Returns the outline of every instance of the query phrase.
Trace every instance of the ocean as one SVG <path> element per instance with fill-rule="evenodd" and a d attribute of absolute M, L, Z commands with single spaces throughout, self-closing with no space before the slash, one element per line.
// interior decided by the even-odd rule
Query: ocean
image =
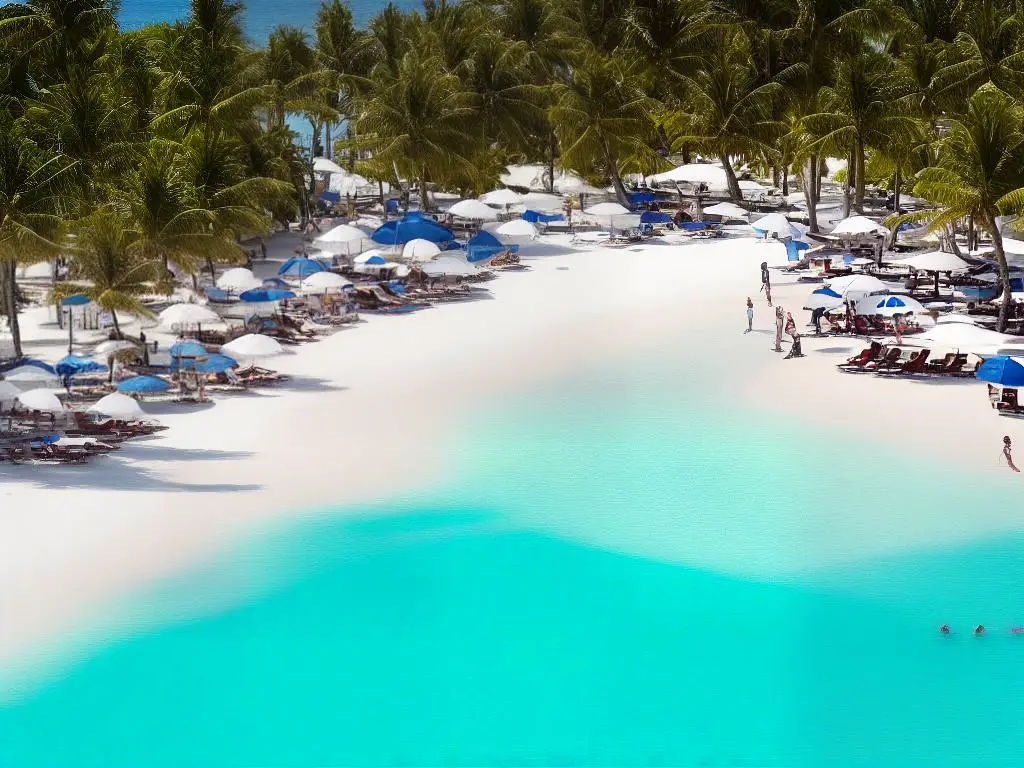
<path fill-rule="evenodd" d="M 1024 686 L 1024 639 L 1008 631 L 1024 621 L 1024 537 L 1017 526 L 978 528 L 976 521 L 995 510 L 1011 520 L 1019 505 L 1002 474 L 969 474 L 829 429 L 822 419 L 783 419 L 706 390 L 698 373 L 677 361 L 628 361 L 475 408 L 454 437 L 436 444 L 452 469 L 433 487 L 356 509 L 334 510 L 258 535 L 222 557 L 119 606 L 120 633 L 81 644 L 74 659 L 0 706 L 0 766 L 44 766 L 503 766 L 945 766 L 1018 764 L 1024 738 L 1016 696 Z M 970 632 L 979 621 L 989 628 L 980 638 Z M 937 633 L 942 622 L 953 625 L 953 636 Z"/>
<path fill-rule="evenodd" d="M 246 33 L 255 43 L 262 44 L 271 30 L 277 25 L 286 24 L 302 27 L 312 36 L 314 19 L 321 4 L 320 0 L 294 0 L 288 4 L 286 9 L 278 3 L 271 0 L 243 0 L 245 7 L 244 25 Z M 171 22 L 188 16 L 189 0 L 122 0 L 119 19 L 122 28 L 130 29 L 157 22 Z M 356 25 L 363 25 L 387 4 L 378 0 L 355 0 L 350 3 Z M 417 7 L 421 5 L 415 0 L 396 0 L 396 5 L 403 9 Z"/>

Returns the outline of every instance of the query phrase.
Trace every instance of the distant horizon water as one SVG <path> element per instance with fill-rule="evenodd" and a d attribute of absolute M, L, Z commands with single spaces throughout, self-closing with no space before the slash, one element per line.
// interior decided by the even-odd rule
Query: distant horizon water
<path fill-rule="evenodd" d="M 1017 528 L 971 526 L 981 499 L 1011 524 L 1018 507 L 1003 475 L 946 468 L 810 423 L 783 421 L 707 390 L 705 373 L 690 364 L 623 364 L 472 410 L 472 422 L 460 439 L 430 447 L 446 455 L 456 474 L 414 495 L 300 521 L 256 537 L 131 602 L 140 628 L 86 649 L 74 664 L 0 709 L 0 764 L 21 767 L 119 765 L 149 768 L 206 766 L 561 765 L 860 767 L 1012 765 L 1024 747 L 1014 695 L 1024 684 L 1024 641 L 1008 629 L 1024 623 L 1024 534 Z M 859 468 L 842 467 L 840 456 L 861 457 Z M 977 622 L 990 627 L 984 638 L 970 635 Z M 952 637 L 937 633 L 941 622 L 955 627 Z M 818 456 L 815 467 L 794 459 Z"/>
<path fill-rule="evenodd" d="M 286 24 L 302 27 L 312 37 L 315 17 L 322 0 L 292 0 L 285 8 L 271 0 L 241 0 L 245 6 L 244 27 L 246 34 L 256 43 L 262 45 L 270 31 L 277 25 Z M 189 0 L 122 0 L 118 19 L 123 29 L 135 29 L 150 23 L 171 22 L 187 17 L 189 9 Z M 351 0 L 349 4 L 357 27 L 365 25 L 374 14 L 385 7 L 387 0 Z M 418 0 L 396 0 L 396 4 L 402 9 L 420 6 Z"/>

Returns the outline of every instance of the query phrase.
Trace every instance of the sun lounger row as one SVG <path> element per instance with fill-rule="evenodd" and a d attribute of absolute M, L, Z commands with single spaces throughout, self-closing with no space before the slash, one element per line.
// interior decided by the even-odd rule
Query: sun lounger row
<path fill-rule="evenodd" d="M 949 353 L 941 359 L 929 359 L 930 349 L 906 350 L 898 346 L 884 347 L 878 342 L 872 342 L 870 346 L 857 355 L 838 365 L 841 371 L 855 373 L 873 373 L 886 376 L 937 376 L 973 378 L 977 365 L 968 367 L 968 355 L 964 353 Z"/>

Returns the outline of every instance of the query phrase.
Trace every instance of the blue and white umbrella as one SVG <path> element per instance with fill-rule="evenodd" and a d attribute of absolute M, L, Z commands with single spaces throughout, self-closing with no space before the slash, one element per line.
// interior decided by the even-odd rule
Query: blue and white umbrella
<path fill-rule="evenodd" d="M 208 352 L 204 346 L 197 342 L 189 340 L 186 340 L 177 342 L 170 347 L 169 353 L 172 358 L 206 359 L 208 356 Z"/>
<path fill-rule="evenodd" d="M 138 375 L 120 382 L 117 386 L 118 391 L 123 393 L 138 394 L 155 394 L 165 392 L 171 388 L 171 384 L 165 380 L 154 376 L 144 375 Z"/>
<path fill-rule="evenodd" d="M 860 315 L 873 316 L 879 315 L 889 317 L 897 315 L 916 314 L 926 314 L 927 310 L 920 302 L 908 296 L 898 295 L 870 295 L 860 300 L 856 306 L 856 314 Z"/>
<path fill-rule="evenodd" d="M 839 308 L 843 306 L 845 302 L 843 296 L 827 287 L 823 287 L 813 291 L 803 305 L 803 309 L 808 310 L 824 309 L 827 311 Z"/>

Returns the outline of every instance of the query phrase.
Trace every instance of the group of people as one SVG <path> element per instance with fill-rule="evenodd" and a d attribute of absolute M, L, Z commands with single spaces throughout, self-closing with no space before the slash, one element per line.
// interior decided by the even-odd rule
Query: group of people
<path fill-rule="evenodd" d="M 784 308 L 778 305 L 775 309 L 775 319 L 776 331 L 774 351 L 782 352 L 782 340 L 784 335 L 790 336 L 792 340 L 791 350 L 785 359 L 803 356 L 801 347 L 800 336 L 796 329 L 796 323 L 790 312 L 784 312 Z M 769 308 L 773 306 L 771 294 L 770 276 L 767 262 L 761 262 L 761 292 L 765 293 Z M 753 331 L 753 323 L 754 307 L 752 299 L 748 296 L 746 300 L 746 313 L 748 325 L 745 334 Z"/>

